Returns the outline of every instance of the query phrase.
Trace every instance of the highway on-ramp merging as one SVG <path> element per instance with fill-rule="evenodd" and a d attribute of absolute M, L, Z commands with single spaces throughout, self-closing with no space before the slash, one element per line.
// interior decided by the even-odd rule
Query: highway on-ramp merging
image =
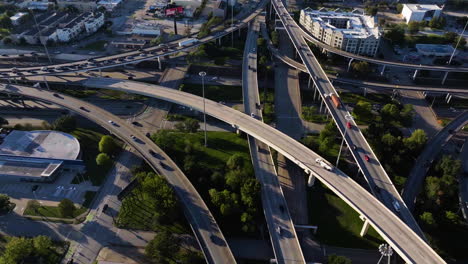
<path fill-rule="evenodd" d="M 321 157 L 305 146 L 281 132 L 243 113 L 219 103 L 206 99 L 206 113 L 229 124 L 241 130 L 272 147 L 305 170 L 306 172 L 314 175 L 356 211 L 368 220 L 371 225 L 394 249 L 407 263 L 445 263 L 443 259 L 417 234 L 403 222 L 397 216 L 378 200 L 343 172 L 336 168 L 331 171 L 326 170 L 317 164 L 315 160 Z M 155 85 L 107 78 L 92 78 L 85 82 L 84 86 L 91 88 L 97 88 L 110 89 L 152 97 L 187 106 L 201 112 L 203 111 L 203 101 L 201 97 Z"/>
<path fill-rule="evenodd" d="M 302 38 L 301 31 L 285 8 L 281 0 L 273 0 L 272 3 L 301 59 L 304 63 L 312 79 L 324 102 L 335 122 L 339 130 L 344 137 L 350 151 L 369 185 L 371 192 L 377 197 L 391 210 L 400 216 L 407 225 L 417 233 L 420 237 L 424 239 L 424 235 L 413 216 L 404 203 L 398 192 L 375 154 L 343 103 L 338 104 L 332 101 L 332 97 L 338 97 L 338 94 L 304 39 Z"/>
<path fill-rule="evenodd" d="M 224 237 L 213 216 L 201 197 L 188 179 L 172 160 L 156 145 L 142 133 L 135 129 L 119 118 L 93 105 L 66 95 L 51 92 L 51 91 L 22 86 L 0 84 L 0 92 L 23 95 L 55 104 L 71 110 L 93 121 L 107 129 L 137 150 L 150 166 L 164 176 L 173 187 L 180 200 L 189 223 L 193 231 L 196 236 L 208 263 L 235 263 L 235 260 Z M 158 154 L 150 154 L 150 150 Z M 110 119 L 113 123 L 109 123 Z"/>
<path fill-rule="evenodd" d="M 256 176 L 262 186 L 262 200 L 263 208 L 277 264 L 290 263 L 305 263 L 305 262 L 294 226 L 279 181 L 269 146 L 249 135 L 248 137 L 249 145 Z M 264 16 L 260 16 L 250 25 L 245 45 L 243 61 L 242 80 L 244 104 L 245 112 L 262 121 L 262 112 L 260 105 L 257 76 L 257 39 L 259 32 L 259 20 Z"/>

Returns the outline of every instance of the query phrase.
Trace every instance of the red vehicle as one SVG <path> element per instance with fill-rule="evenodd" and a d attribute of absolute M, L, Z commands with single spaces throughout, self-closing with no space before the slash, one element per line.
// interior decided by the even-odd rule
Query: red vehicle
<path fill-rule="evenodd" d="M 340 108 L 341 104 L 340 100 L 338 96 L 334 94 L 330 94 L 331 99 L 334 104 L 336 108 Z"/>
<path fill-rule="evenodd" d="M 371 158 L 367 155 L 364 155 L 364 159 L 367 161 L 371 160 L 369 159 Z"/>
<path fill-rule="evenodd" d="M 346 125 L 348 129 L 351 129 L 352 127 L 351 123 L 349 122 L 348 121 Z"/>

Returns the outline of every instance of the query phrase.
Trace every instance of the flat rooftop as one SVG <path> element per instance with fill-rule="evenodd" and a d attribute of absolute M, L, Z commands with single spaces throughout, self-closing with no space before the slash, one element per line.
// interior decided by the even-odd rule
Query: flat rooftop
<path fill-rule="evenodd" d="M 432 10 L 443 10 L 438 5 L 432 4 L 403 4 L 405 5 L 413 12 L 424 12 Z"/>
<path fill-rule="evenodd" d="M 416 44 L 415 46 L 418 51 L 428 52 L 437 53 L 444 53 L 451 54 L 454 50 L 454 48 L 450 45 L 432 44 Z"/>
<path fill-rule="evenodd" d="M 3 142 L 0 146 L 0 155 L 6 155 L 26 157 L 60 159 L 73 160 L 77 159 L 80 153 L 80 145 L 77 139 L 71 135 L 60 131 L 23 131 L 13 130 L 5 137 Z"/>
<path fill-rule="evenodd" d="M 62 165 L 62 161 L 53 160 L 37 158 L 29 158 L 10 156 L 4 156 L 0 155 L 0 175 L 5 175 L 33 177 L 49 177 Z"/>

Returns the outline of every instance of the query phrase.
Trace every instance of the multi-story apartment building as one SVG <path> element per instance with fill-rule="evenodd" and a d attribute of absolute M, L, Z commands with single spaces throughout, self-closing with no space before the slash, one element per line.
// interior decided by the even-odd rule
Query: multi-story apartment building
<path fill-rule="evenodd" d="M 379 30 L 376 18 L 352 12 L 327 11 L 323 9 L 317 10 L 308 8 L 301 10 L 299 23 L 316 38 L 320 41 L 328 45 L 351 53 L 370 56 L 374 56 L 378 50 L 380 41 L 381 33 Z"/>

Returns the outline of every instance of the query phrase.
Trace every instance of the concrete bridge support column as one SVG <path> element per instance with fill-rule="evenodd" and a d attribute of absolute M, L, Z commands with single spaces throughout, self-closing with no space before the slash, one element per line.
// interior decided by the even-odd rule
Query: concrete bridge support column
<path fill-rule="evenodd" d="M 313 84 L 314 94 L 314 98 L 313 96 L 314 102 L 316 100 L 317 88 L 315 85 L 316 84 Z"/>
<path fill-rule="evenodd" d="M 316 179 L 316 178 L 311 172 L 308 178 L 308 182 L 307 183 L 308 187 L 313 187 L 315 183 Z"/>
<path fill-rule="evenodd" d="M 46 77 L 44 74 L 43 79 L 48 90 L 50 90 L 50 88 L 47 81 Z"/>
<path fill-rule="evenodd" d="M 99 69 L 99 74 L 101 78 L 102 76 L 102 71 L 103 70 Z"/>
<path fill-rule="evenodd" d="M 446 97 L 447 102 L 446 100 L 447 104 L 449 104 L 450 100 L 452 99 L 452 95 L 451 94 L 447 94 L 447 99 Z"/>
<path fill-rule="evenodd" d="M 273 8 L 273 6 L 270 2 L 270 6 L 269 4 L 270 8 L 269 13 L 269 19 L 271 20 L 272 15 L 273 11 L 272 12 Z"/>
<path fill-rule="evenodd" d="M 383 65 L 382 70 L 380 74 L 382 77 L 384 75 L 386 67 L 386 65 Z"/>
<path fill-rule="evenodd" d="M 360 233 L 361 237 L 365 236 L 367 233 L 368 229 L 370 225 L 368 220 L 366 219 L 364 219 L 364 223 Z"/>
<path fill-rule="evenodd" d="M 363 89 L 363 96 L 365 97 L 367 94 L 367 89 L 365 86 Z"/>
<path fill-rule="evenodd" d="M 417 69 L 416 69 L 413 75 L 413 82 L 416 78 L 419 70 Z"/>
<path fill-rule="evenodd" d="M 158 61 L 158 67 L 160 71 L 162 67 L 161 66 L 161 62 L 160 57 L 157 57 Z"/>
<path fill-rule="evenodd" d="M 310 89 L 311 79 L 310 75 L 308 79 L 308 84 L 307 88 Z"/>
<path fill-rule="evenodd" d="M 444 77 L 443 75 L 442 83 L 441 83 L 443 86 L 447 78 L 449 72 L 447 72 L 449 71 L 445 72 Z"/>
<path fill-rule="evenodd" d="M 321 102 L 319 111 L 320 115 L 322 113 L 323 101 L 322 99 Z"/>
<path fill-rule="evenodd" d="M 347 71 L 348 73 L 351 67 L 351 65 L 354 59 L 352 57 L 349 61 L 347 69 Z"/>

